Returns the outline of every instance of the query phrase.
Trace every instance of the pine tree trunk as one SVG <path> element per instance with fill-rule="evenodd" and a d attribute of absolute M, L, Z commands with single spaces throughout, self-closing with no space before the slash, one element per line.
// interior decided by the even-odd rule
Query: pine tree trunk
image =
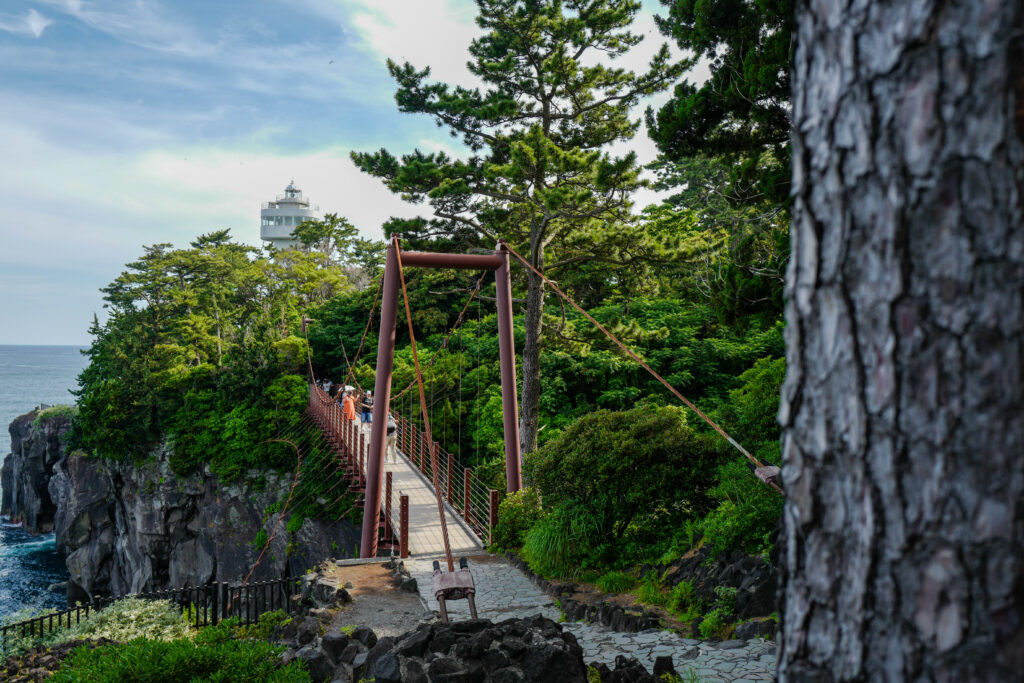
<path fill-rule="evenodd" d="M 784 426 L 785 535 L 780 679 L 786 681 L 1020 681 L 1024 670 L 1024 227 L 1024 126 L 1014 126 L 1014 109 L 1022 100 L 1024 10 L 1019 0 L 920 0 L 886 3 L 799 0 L 794 74 L 794 170 L 793 251 L 787 282 L 787 377 L 779 416 Z"/>
<path fill-rule="evenodd" d="M 536 450 L 539 421 L 540 369 L 541 324 L 544 299 L 544 286 L 540 277 L 531 272 L 528 277 L 525 323 L 525 340 L 522 355 L 522 389 L 520 409 L 520 444 L 523 455 Z M 543 256 L 535 259 L 534 266 L 543 269 Z"/>

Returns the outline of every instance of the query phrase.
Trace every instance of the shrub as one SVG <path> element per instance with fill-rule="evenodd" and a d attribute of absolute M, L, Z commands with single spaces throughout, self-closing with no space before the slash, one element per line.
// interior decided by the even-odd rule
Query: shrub
<path fill-rule="evenodd" d="M 700 623 L 698 629 L 703 638 L 718 638 L 725 639 L 729 634 L 732 628 L 719 610 L 715 609 L 705 615 L 703 619 Z"/>
<path fill-rule="evenodd" d="M 170 640 L 191 637 L 191 629 L 186 618 L 178 607 L 167 601 L 156 601 L 129 597 L 120 600 L 99 611 L 92 613 L 89 618 L 74 625 L 56 629 L 41 636 L 30 636 L 10 638 L 4 649 L 8 654 L 18 652 L 40 644 L 51 645 L 76 640 L 105 638 L 118 641 L 127 641 L 138 638 L 148 638 L 152 640 Z M 44 613 L 29 615 L 13 615 L 19 620 L 40 616 Z"/>
<path fill-rule="evenodd" d="M 33 424 L 34 428 L 39 428 L 43 420 L 51 419 L 60 416 L 66 417 L 71 420 L 78 414 L 78 410 L 76 406 L 64 404 L 58 404 L 39 411 L 34 419 Z"/>
<path fill-rule="evenodd" d="M 217 683 L 266 681 L 276 683 L 309 683 L 310 677 L 298 661 L 279 668 L 281 648 L 262 642 L 250 640 L 235 640 L 233 624 L 227 623 L 203 630 L 195 641 L 180 639 L 165 642 L 142 638 L 130 642 L 90 649 L 77 648 L 51 679 L 51 683 L 118 683 L 124 681 L 143 683 L 162 683 L 166 681 L 208 681 Z"/>
<path fill-rule="evenodd" d="M 674 586 L 670 592 L 667 608 L 673 613 L 685 619 L 693 618 L 697 605 L 696 595 L 692 583 L 684 580 Z"/>
<path fill-rule="evenodd" d="M 750 472 L 745 460 L 741 458 L 719 467 L 719 482 L 712 490 L 712 495 L 720 499 L 719 505 L 700 524 L 705 542 L 710 545 L 715 555 L 725 550 L 741 550 L 749 554 L 763 554 L 771 548 L 770 537 L 776 526 L 782 509 L 783 498 L 777 492 L 765 485 Z"/>
<path fill-rule="evenodd" d="M 644 406 L 625 412 L 597 411 L 586 415 L 570 425 L 557 437 L 526 458 L 523 478 L 538 489 L 545 505 L 553 508 L 572 507 L 590 517 L 600 534 L 595 539 L 593 560 L 604 565 L 643 559 L 663 537 L 665 528 L 680 524 L 683 520 L 706 513 L 712 507 L 708 492 L 714 481 L 715 467 L 724 460 L 723 448 L 717 436 L 699 434 L 687 426 L 681 408 Z"/>
<path fill-rule="evenodd" d="M 596 586 L 602 591 L 606 593 L 620 593 L 630 590 L 636 583 L 635 577 L 620 571 L 610 571 L 599 577 L 596 582 Z"/>
<path fill-rule="evenodd" d="M 547 577 L 573 577 L 586 567 L 586 559 L 593 546 L 597 531 L 591 518 L 583 511 L 577 509 L 559 508 L 544 517 L 525 534 L 521 554 L 523 558 L 535 572 Z"/>
<path fill-rule="evenodd" d="M 715 603 L 715 607 L 725 616 L 730 616 L 735 615 L 737 590 L 735 587 L 721 586 L 716 586 L 715 591 L 716 596 Z"/>
<path fill-rule="evenodd" d="M 260 640 L 269 640 L 277 626 L 289 623 L 293 618 L 281 609 L 263 613 L 259 616 L 258 623 L 246 626 L 236 626 L 236 635 L 240 638 L 246 638 Z"/>
<path fill-rule="evenodd" d="M 522 547 L 524 535 L 543 517 L 539 496 L 534 489 L 526 488 L 508 494 L 499 506 L 492 544 L 499 550 L 513 550 Z"/>
<path fill-rule="evenodd" d="M 663 606 L 667 604 L 669 597 L 662 589 L 659 579 L 655 572 L 649 572 L 642 581 L 637 591 L 637 600 L 641 603 L 658 606 Z"/>

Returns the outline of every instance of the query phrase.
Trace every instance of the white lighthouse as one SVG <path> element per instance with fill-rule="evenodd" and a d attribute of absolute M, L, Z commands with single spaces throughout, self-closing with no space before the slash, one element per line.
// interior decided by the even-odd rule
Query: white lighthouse
<path fill-rule="evenodd" d="M 320 218 L 318 206 L 312 205 L 310 201 L 296 185 L 293 179 L 282 194 L 273 201 L 263 203 L 261 207 L 261 225 L 260 238 L 279 249 L 293 247 L 299 244 L 293 234 L 294 228 L 306 220 L 316 220 Z"/>

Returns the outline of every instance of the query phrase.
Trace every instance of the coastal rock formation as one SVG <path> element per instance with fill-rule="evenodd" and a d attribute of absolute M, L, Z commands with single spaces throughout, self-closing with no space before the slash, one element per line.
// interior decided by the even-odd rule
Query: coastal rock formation
<path fill-rule="evenodd" d="M 31 413 L 15 420 L 11 427 L 13 451 L 4 463 L 4 511 L 34 531 L 55 531 L 57 550 L 65 554 L 70 576 L 67 587 L 69 601 L 146 591 L 204 585 L 211 581 L 236 582 L 247 577 L 253 581 L 302 574 L 327 557 L 344 557 L 358 547 L 359 531 L 349 520 L 306 520 L 294 534 L 286 530 L 290 515 L 273 512 L 273 506 L 288 497 L 292 475 L 256 471 L 246 480 L 224 484 L 208 472 L 198 472 L 178 478 L 169 467 L 169 447 L 163 446 L 143 463 L 94 459 L 79 452 L 67 454 L 61 436 L 68 428 L 67 418 L 44 418 L 34 427 L 35 414 Z M 266 542 L 256 543 L 262 529 Z"/>
<path fill-rule="evenodd" d="M 40 410 L 34 410 L 17 418 L 9 426 L 11 441 L 11 454 L 6 458 L 0 471 L 0 485 L 2 489 L 2 499 L 0 503 L 0 514 L 7 515 L 15 522 L 21 522 L 30 533 L 48 533 L 53 530 L 56 508 L 48 493 L 48 483 L 57 464 L 64 455 L 64 439 L 70 428 L 70 418 L 63 413 L 40 417 Z"/>

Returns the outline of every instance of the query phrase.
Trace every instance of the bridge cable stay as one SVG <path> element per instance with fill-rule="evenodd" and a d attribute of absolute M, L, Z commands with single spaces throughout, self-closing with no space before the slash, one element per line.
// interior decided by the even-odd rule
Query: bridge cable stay
<path fill-rule="evenodd" d="M 721 427 L 674 387 L 658 373 L 640 356 L 620 340 L 564 292 L 553 282 L 516 251 L 506 241 L 500 241 L 522 264 L 539 277 L 563 299 L 577 310 L 623 351 L 663 385 L 677 398 L 693 411 L 746 457 L 759 470 L 763 472 L 768 468 L 734 439 Z M 757 477 L 773 488 L 779 493 L 783 494 L 782 488 L 778 484 L 759 473 Z"/>
<path fill-rule="evenodd" d="M 359 384 L 355 376 L 354 369 L 358 362 L 364 347 L 365 341 L 372 324 L 374 313 L 382 291 L 384 279 L 382 275 L 378 280 L 378 285 L 374 299 L 369 309 L 367 321 L 363 332 L 355 355 L 350 363 L 342 340 L 340 339 L 343 355 L 348 369 L 345 380 L 342 382 L 343 386 L 347 384 L 349 377 L 351 377 L 361 393 L 365 395 L 365 392 Z"/>
<path fill-rule="evenodd" d="M 470 305 L 481 289 L 483 281 L 489 271 L 483 271 L 481 275 L 478 279 L 465 304 L 457 317 L 456 321 L 447 333 L 437 350 L 435 351 L 426 367 L 430 368 L 434 366 L 442 351 L 446 349 L 453 334 L 465 321 L 465 317 Z M 401 398 L 417 384 L 414 378 L 405 388 L 395 394 L 392 398 L 394 400 Z M 477 298 L 478 310 L 479 312 L 479 298 Z"/>
<path fill-rule="evenodd" d="M 300 422 L 277 437 L 265 440 L 260 444 L 281 443 L 291 446 L 296 455 L 296 465 L 292 481 L 286 498 L 267 538 L 254 563 L 240 585 L 248 584 L 274 540 L 289 509 L 307 500 L 310 494 L 296 496 L 296 491 L 302 480 L 312 477 L 317 478 L 330 468 L 331 463 L 322 463 L 311 471 L 307 455 L 311 455 L 315 452 L 316 444 L 310 445 L 310 454 L 304 454 L 305 440 L 319 437 L 319 431 L 312 432 L 309 428 L 317 426 L 305 415 Z M 340 479 L 329 490 L 336 488 L 345 479 Z M 240 594 L 232 600 L 240 599 Z M 340 502 L 340 498 L 334 503 Z"/>

